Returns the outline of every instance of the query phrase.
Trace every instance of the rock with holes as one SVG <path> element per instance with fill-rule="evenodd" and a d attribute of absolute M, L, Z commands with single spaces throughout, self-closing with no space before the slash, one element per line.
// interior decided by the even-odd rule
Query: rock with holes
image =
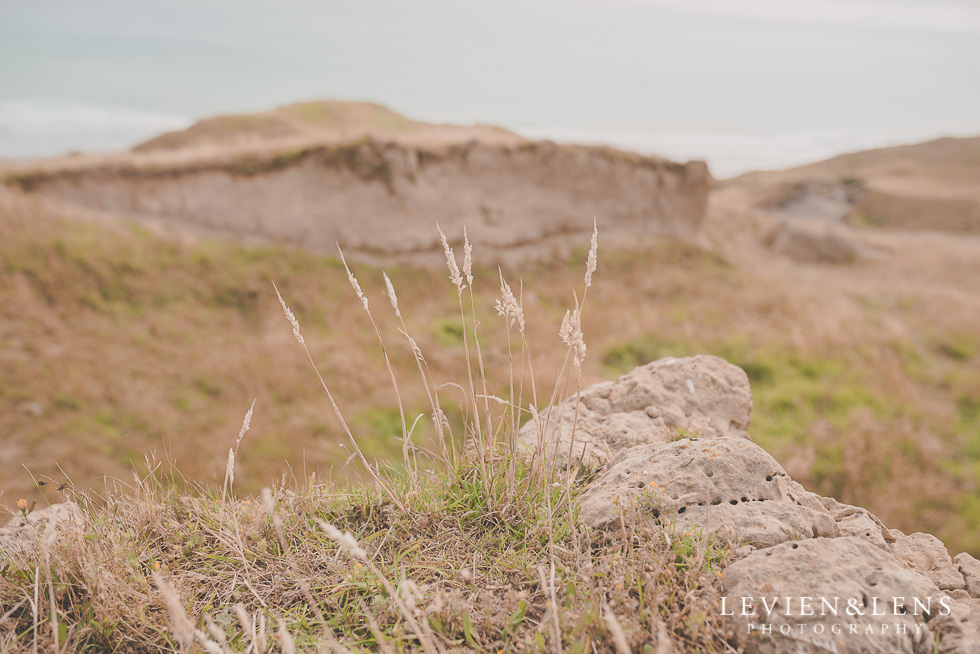
<path fill-rule="evenodd" d="M 925 574 L 940 588 L 945 590 L 964 589 L 966 584 L 963 576 L 953 562 L 944 544 L 935 536 L 921 532 L 905 535 L 895 529 L 896 541 L 892 545 L 892 551 L 898 559 L 913 569 Z"/>
<path fill-rule="evenodd" d="M 46 530 L 53 528 L 60 529 L 67 525 L 81 522 L 81 513 L 76 504 L 63 503 L 54 504 L 44 508 L 32 511 L 25 516 L 18 515 L 14 517 L 4 526 L 0 528 L 0 560 L 4 552 L 10 555 L 22 554 L 28 552 L 40 543 L 45 534 L 51 534 Z"/>
<path fill-rule="evenodd" d="M 961 654 L 980 654 L 980 601 L 973 599 L 963 590 L 955 590 L 948 593 L 953 600 L 950 605 L 950 610 L 948 614 L 943 611 L 931 621 L 930 626 L 941 642 L 938 651 Z"/>
<path fill-rule="evenodd" d="M 663 445 L 655 444 L 633 447 L 617 456 L 585 491 L 581 499 L 580 518 L 588 527 L 617 530 L 624 523 L 655 522 L 685 531 L 696 530 L 741 545 L 768 547 L 787 540 L 839 535 L 839 528 L 817 497 L 789 478 L 779 464 L 759 446 L 743 438 L 722 436 L 708 439 L 683 439 Z"/>
<path fill-rule="evenodd" d="M 966 609 L 969 613 L 968 618 L 974 625 L 980 625 L 980 599 L 973 598 L 966 590 L 960 589 L 948 591 L 949 596 L 955 599 L 957 603 Z"/>
<path fill-rule="evenodd" d="M 953 562 L 964 579 L 965 585 L 965 589 L 971 597 L 980 599 L 980 562 L 969 554 L 964 552 L 959 554 L 953 558 Z"/>
<path fill-rule="evenodd" d="M 747 376 L 742 369 L 714 356 L 701 355 L 687 358 L 666 358 L 638 367 L 615 381 L 597 384 L 584 389 L 577 398 L 573 397 L 543 411 L 520 431 L 520 441 L 531 450 L 541 446 L 567 463 L 570 454 L 573 462 L 583 461 L 587 465 L 602 465 L 625 448 L 646 444 L 665 444 L 681 435 L 711 438 L 722 436 L 749 438 L 747 431 L 752 409 L 752 398 Z"/>
<path fill-rule="evenodd" d="M 866 541 L 851 537 L 788 542 L 754 553 L 731 564 L 724 572 L 725 620 L 740 650 L 748 654 L 772 654 L 814 652 L 837 652 L 860 653 L 905 652 L 931 654 L 939 638 L 938 652 L 978 652 L 980 641 L 970 641 L 975 628 L 968 609 L 935 586 L 927 577 L 904 566 L 891 555 Z"/>
<path fill-rule="evenodd" d="M 840 503 L 832 498 L 821 498 L 821 502 L 828 510 L 838 525 L 842 536 L 853 536 L 864 540 L 887 552 L 892 552 L 888 544 L 895 540 L 891 533 L 877 517 L 866 510 L 862 508 Z"/>

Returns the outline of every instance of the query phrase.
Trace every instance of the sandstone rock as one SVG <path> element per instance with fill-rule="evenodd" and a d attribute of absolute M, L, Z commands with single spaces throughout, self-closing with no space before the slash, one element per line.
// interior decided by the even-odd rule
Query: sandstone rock
<path fill-rule="evenodd" d="M 817 497 L 789 478 L 779 464 L 759 446 L 741 437 L 719 436 L 707 439 L 683 439 L 672 443 L 637 446 L 623 452 L 592 483 L 581 498 L 580 519 L 585 525 L 595 528 L 617 528 L 622 520 L 659 522 L 680 530 L 694 529 L 739 544 L 768 547 L 790 539 L 839 535 L 838 527 Z"/>
<path fill-rule="evenodd" d="M 800 262 L 811 263 L 829 263 L 836 264 L 854 262 L 861 254 L 861 249 L 856 243 L 845 235 L 841 228 L 822 225 L 805 224 L 801 221 L 787 220 L 780 224 L 765 240 L 766 244 L 774 252 Z"/>
<path fill-rule="evenodd" d="M 838 525 L 842 536 L 853 536 L 865 540 L 887 552 L 892 552 L 887 543 L 895 541 L 891 533 L 878 518 L 863 508 L 842 504 L 831 498 L 821 498 L 821 502 L 828 510 Z"/>
<path fill-rule="evenodd" d="M 919 532 L 908 535 L 901 534 L 892 546 L 892 550 L 897 559 L 914 569 L 926 575 L 941 589 L 945 590 L 962 589 L 966 587 L 964 577 L 954 565 L 944 544 L 933 535 Z"/>
<path fill-rule="evenodd" d="M 867 513 L 854 513 L 844 518 L 837 522 L 841 535 L 855 537 L 865 540 L 886 552 L 891 552 L 882 534 L 881 528 L 871 519 Z"/>
<path fill-rule="evenodd" d="M 961 553 L 954 563 L 942 543 L 933 536 L 890 530 L 871 512 L 811 493 L 789 478 L 783 468 L 745 433 L 752 407 L 744 372 L 710 356 L 664 361 L 643 366 L 613 382 L 590 387 L 582 393 L 574 442 L 570 433 L 575 406 L 573 399 L 541 415 L 539 424 L 551 416 L 560 429 L 545 448 L 551 453 L 603 465 L 580 499 L 580 520 L 588 527 L 618 531 L 635 524 L 673 531 L 695 531 L 733 543 L 736 560 L 724 571 L 724 586 L 728 599 L 726 621 L 740 650 L 748 653 L 849 652 L 980 653 L 980 561 Z M 754 598 L 755 614 L 740 615 L 743 597 Z M 521 437 L 526 446 L 535 444 L 533 426 L 526 426 Z"/>
<path fill-rule="evenodd" d="M 953 558 L 953 562 L 963 577 L 965 582 L 965 589 L 971 597 L 980 599 L 980 562 L 969 554 L 964 552 L 959 554 Z"/>
<path fill-rule="evenodd" d="M 0 528 L 0 556 L 4 553 L 11 555 L 22 554 L 27 552 L 40 542 L 40 538 L 46 531 L 50 524 L 54 524 L 58 529 L 62 525 L 81 521 L 81 514 L 76 504 L 54 504 L 42 509 L 38 509 L 27 514 L 26 518 L 21 515 L 15 516 L 4 526 Z"/>
<path fill-rule="evenodd" d="M 923 575 L 905 567 L 893 557 L 866 541 L 851 537 L 821 538 L 785 543 L 752 554 L 731 564 L 724 573 L 726 608 L 726 624 L 734 634 L 737 645 L 748 654 L 823 652 L 871 653 L 894 652 L 932 653 L 937 634 L 943 639 L 939 652 L 976 652 L 976 641 L 971 642 L 973 622 L 960 622 L 968 610 L 962 607 L 953 610 L 953 600 L 946 598 L 947 610 L 941 603 L 946 595 Z M 754 598 L 749 609 L 742 615 L 742 598 Z M 895 611 L 895 601 L 905 606 L 906 612 Z M 771 625 L 771 633 L 763 633 L 763 625 Z"/>
<path fill-rule="evenodd" d="M 930 628 L 940 637 L 939 652 L 953 654 L 980 654 L 980 623 L 977 618 L 980 610 L 976 605 L 976 601 L 971 598 L 955 598 L 950 607 L 950 611 L 948 615 L 941 612 L 930 621 Z M 951 593 L 965 593 L 961 590 L 956 590 Z"/>
<path fill-rule="evenodd" d="M 9 186 L 77 208 L 124 219 L 264 243 L 288 244 L 320 252 L 333 252 L 339 241 L 350 254 L 407 256 L 440 248 L 433 226 L 438 222 L 451 240 L 461 239 L 464 224 L 472 241 L 485 247 L 480 258 L 500 259 L 518 249 L 538 257 L 588 238 L 593 223 L 578 217 L 600 215 L 604 237 L 633 238 L 657 234 L 695 241 L 704 216 L 713 179 L 703 161 L 684 164 L 609 148 L 528 141 L 514 135 L 516 143 L 458 140 L 445 144 L 348 138 L 329 144 L 299 136 L 289 144 L 184 151 L 181 157 L 108 157 L 89 163 L 40 162 L 37 169 L 7 176 Z"/>
<path fill-rule="evenodd" d="M 667 358 L 637 368 L 614 381 L 593 385 L 581 391 L 576 418 L 576 401 L 574 397 L 541 412 L 538 420 L 528 422 L 520 432 L 520 440 L 529 450 L 537 447 L 540 438 L 549 455 L 556 455 L 565 462 L 570 449 L 574 463 L 580 460 L 589 465 L 602 465 L 623 449 L 642 444 L 665 444 L 681 433 L 699 437 L 736 436 L 747 439 L 752 406 L 752 399 L 747 376 L 743 370 L 717 357 L 700 355 L 681 359 Z"/>

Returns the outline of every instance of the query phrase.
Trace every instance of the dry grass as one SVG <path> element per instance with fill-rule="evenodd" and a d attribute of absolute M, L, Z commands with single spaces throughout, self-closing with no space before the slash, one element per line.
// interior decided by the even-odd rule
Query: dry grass
<path fill-rule="evenodd" d="M 69 475 L 78 489 L 106 490 L 103 476 L 126 478 L 154 450 L 167 462 L 157 473 L 181 485 L 171 462 L 191 479 L 220 485 L 230 442 L 247 407 L 256 399 L 254 424 L 236 461 L 238 490 L 252 494 L 283 474 L 296 486 L 312 472 L 334 470 L 339 481 L 356 479 L 339 444 L 348 440 L 311 373 L 306 355 L 293 343 L 268 280 L 274 278 L 304 327 L 312 354 L 367 456 L 404 467 L 401 415 L 371 321 L 361 310 L 334 310 L 356 300 L 339 259 L 276 248 L 243 248 L 215 242 L 181 243 L 132 228 L 58 221 L 39 204 L 0 195 L 0 435 L 0 501 L 11 508 L 19 497 L 42 505 L 62 499 L 56 489 Z M 881 258 L 842 268 L 803 266 L 776 259 L 727 231 L 725 259 L 676 242 L 604 245 L 603 268 L 592 290 L 600 300 L 581 315 L 590 353 L 582 368 L 582 384 L 596 383 L 659 356 L 715 353 L 749 369 L 756 403 L 751 434 L 810 490 L 867 507 L 896 529 L 937 533 L 956 552 L 980 553 L 980 506 L 975 493 L 980 475 L 980 346 L 975 335 L 980 306 L 970 289 L 980 283 L 980 266 L 970 241 L 935 235 L 875 235 Z M 400 385 L 406 425 L 421 439 L 435 436 L 428 414 L 434 399 L 454 425 L 463 423 L 468 385 L 458 296 L 442 269 L 391 269 L 405 323 L 384 306 L 388 292 L 381 269 L 358 264 L 357 273 L 385 339 L 387 357 L 398 380 L 418 379 L 420 366 L 399 329 L 408 331 L 426 355 L 424 374 L 441 387 L 433 398 L 421 384 Z M 525 313 L 526 335 L 538 362 L 559 362 L 566 347 L 555 337 L 588 254 L 582 249 L 573 268 L 556 260 L 523 266 L 524 292 L 516 277 L 507 278 Z M 522 366 L 508 355 L 506 322 L 492 308 L 500 296 L 498 271 L 476 268 L 472 293 L 487 378 L 505 380 Z M 708 236 L 742 221 L 715 204 Z M 535 367 L 539 387 L 552 389 L 558 376 L 555 364 Z M 36 475 L 59 482 L 39 489 L 21 461 Z M 505 381 L 489 393 L 509 401 L 511 389 Z M 515 352 L 521 347 L 513 326 Z"/>
<path fill-rule="evenodd" d="M 250 651 L 287 651 L 285 640 L 276 634 L 280 619 L 298 651 L 423 651 L 427 642 L 438 651 L 558 651 L 574 652 L 614 652 L 605 612 L 615 615 L 633 652 L 670 641 L 677 651 L 726 651 L 717 606 L 726 551 L 693 535 L 670 540 L 661 533 L 610 537 L 578 531 L 565 509 L 549 516 L 547 501 L 557 506 L 559 489 L 542 498 L 543 489 L 519 467 L 513 495 L 500 482 L 486 492 L 478 465 L 413 479 L 392 479 L 402 511 L 386 495 L 367 487 L 346 493 L 316 479 L 294 490 L 280 486 L 260 498 L 220 502 L 220 492 L 203 487 L 188 495 L 149 475 L 103 498 L 77 496 L 82 519 L 25 557 L 6 561 L 0 583 L 0 605 L 11 611 L 0 626 L 0 651 L 29 652 L 37 639 L 40 651 L 55 651 L 56 633 L 61 651 Z M 321 522 L 350 533 L 365 555 L 354 555 L 325 532 Z"/>
<path fill-rule="evenodd" d="M 58 530 L 48 525 L 25 552 L 7 555 L 0 581 L 0 606 L 9 607 L 0 624 L 2 651 L 281 651 L 526 651 L 530 652 L 727 651 L 718 605 L 726 548 L 693 535 L 626 528 L 614 536 L 584 530 L 577 524 L 575 498 L 590 470 L 560 469 L 539 452 L 527 457 L 515 448 L 527 398 L 538 396 L 525 333 L 524 308 L 502 280 L 498 310 L 507 326 L 508 377 L 509 401 L 496 396 L 487 374 L 476 307 L 471 249 L 467 241 L 461 271 L 447 242 L 445 249 L 458 302 L 466 372 L 461 421 L 446 420 L 424 356 L 403 322 L 438 429 L 418 438 L 402 420 L 403 459 L 400 471 L 375 466 L 365 458 L 310 350 L 298 319 L 280 294 L 280 306 L 347 435 L 351 451 L 373 483 L 341 489 L 316 477 L 263 490 L 259 499 L 235 497 L 236 455 L 249 446 L 250 408 L 228 454 L 223 486 L 192 485 L 190 493 L 159 476 L 160 464 L 147 459 L 145 475 L 135 474 L 131 484 L 114 483 L 105 495 L 65 488 L 76 519 Z M 551 401 L 580 386 L 585 351 L 582 318 L 597 259 L 595 235 L 587 260 L 584 291 L 561 327 L 567 345 Z M 348 278 L 383 343 L 366 296 L 348 267 Z M 538 423 L 541 441 L 552 437 L 549 422 Z M 386 279 L 392 306 L 400 314 L 393 285 Z"/>

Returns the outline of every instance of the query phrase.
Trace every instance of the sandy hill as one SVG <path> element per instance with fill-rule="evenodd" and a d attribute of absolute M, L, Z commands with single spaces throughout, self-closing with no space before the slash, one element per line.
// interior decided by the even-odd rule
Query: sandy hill
<path fill-rule="evenodd" d="M 220 147 L 233 147 L 267 145 L 294 140 L 340 143 L 366 138 L 394 140 L 421 145 L 440 145 L 477 140 L 485 143 L 512 144 L 524 142 L 525 138 L 499 127 L 482 125 L 470 126 L 439 125 L 415 121 L 375 103 L 334 100 L 322 100 L 296 103 L 263 112 L 214 116 L 199 121 L 187 129 L 163 134 L 134 147 L 133 152 L 155 152 Z"/>
<path fill-rule="evenodd" d="M 945 138 L 918 144 L 870 150 L 838 156 L 822 162 L 778 172 L 750 173 L 728 183 L 750 197 L 743 198 L 756 206 L 802 217 L 863 226 L 908 230 L 928 230 L 964 233 L 980 233 L 980 137 L 968 138 Z"/>
<path fill-rule="evenodd" d="M 353 254 L 407 256 L 439 246 L 434 224 L 439 223 L 451 239 L 461 238 L 464 224 L 472 236 L 504 253 L 518 249 L 532 256 L 549 255 L 553 247 L 570 248 L 570 237 L 589 233 L 595 216 L 609 235 L 659 234 L 692 239 L 698 231 L 713 180 L 703 162 L 680 163 L 613 149 L 529 141 L 497 126 L 462 127 L 419 123 L 375 104 L 335 101 L 297 103 L 262 113 L 208 118 L 183 131 L 164 134 L 127 152 L 110 155 L 67 157 L 6 168 L 7 186 L 56 203 L 63 209 L 92 211 L 109 218 L 133 220 L 174 234 L 210 236 L 247 243 L 297 246 L 320 252 L 333 251 L 339 241 Z"/>

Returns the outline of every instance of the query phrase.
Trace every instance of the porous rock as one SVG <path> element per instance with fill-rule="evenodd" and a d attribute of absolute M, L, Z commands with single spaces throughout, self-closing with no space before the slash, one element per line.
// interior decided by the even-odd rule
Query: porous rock
<path fill-rule="evenodd" d="M 953 600 L 949 607 L 949 612 L 941 611 L 931 621 L 930 626 L 940 639 L 939 652 L 962 654 L 980 654 L 980 602 L 970 597 L 962 590 L 949 591 L 949 595 Z"/>
<path fill-rule="evenodd" d="M 980 562 L 969 554 L 964 552 L 959 554 L 953 558 L 953 562 L 963 577 L 965 582 L 965 589 L 971 597 L 980 599 Z"/>
<path fill-rule="evenodd" d="M 843 504 L 832 498 L 821 498 L 820 501 L 829 512 L 838 525 L 841 536 L 851 536 L 863 539 L 886 552 L 891 552 L 888 542 L 894 542 L 895 538 L 880 520 L 873 514 L 862 508 Z"/>
<path fill-rule="evenodd" d="M 524 425 L 519 439 L 528 450 L 543 445 L 548 454 L 566 462 L 570 452 L 573 463 L 580 461 L 587 465 L 601 465 L 626 448 L 646 444 L 665 444 L 680 434 L 709 438 L 721 436 L 735 436 L 747 439 L 752 406 L 752 398 L 747 375 L 742 369 L 714 356 L 699 355 L 685 358 L 665 358 L 636 368 L 615 381 L 597 384 L 582 390 L 578 398 L 573 397 L 542 411 L 538 417 Z"/>
<path fill-rule="evenodd" d="M 724 572 L 726 625 L 746 654 L 776 654 L 814 652 L 880 653 L 891 652 L 933 653 L 937 635 L 941 640 L 938 652 L 976 652 L 980 646 L 973 638 L 974 626 L 967 607 L 948 597 L 925 576 L 900 564 L 894 557 L 866 541 L 851 536 L 788 542 L 756 552 L 731 564 Z M 742 598 L 750 598 L 747 610 L 743 611 Z"/>
<path fill-rule="evenodd" d="M 634 447 L 618 455 L 582 494 L 579 519 L 586 525 L 598 529 L 618 528 L 622 521 L 655 522 L 683 531 L 694 530 L 738 544 L 766 547 L 791 539 L 839 535 L 839 529 L 830 514 L 817 497 L 789 478 L 781 466 L 761 447 L 743 438 L 721 436 L 707 439 L 683 439 L 665 444 L 653 444 Z"/>
<path fill-rule="evenodd" d="M 920 532 L 907 535 L 898 532 L 897 540 L 892 545 L 892 550 L 897 559 L 914 569 L 926 575 L 941 589 L 945 590 L 964 589 L 966 584 L 963 576 L 953 562 L 944 544 L 936 537 L 930 534 Z"/>

